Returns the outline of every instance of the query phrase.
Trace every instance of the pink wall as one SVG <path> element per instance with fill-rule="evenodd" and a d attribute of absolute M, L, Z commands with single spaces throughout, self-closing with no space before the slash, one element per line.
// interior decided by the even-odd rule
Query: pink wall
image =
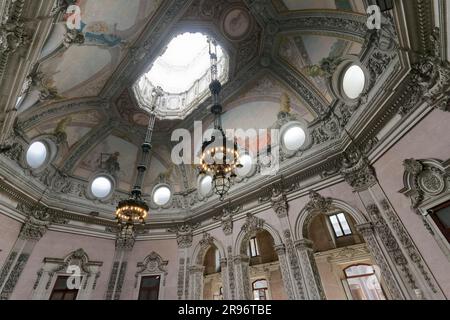
<path fill-rule="evenodd" d="M 421 159 L 436 158 L 434 159 L 446 160 L 450 158 L 450 135 L 448 130 L 448 126 L 450 122 L 450 113 L 436 110 L 428 115 L 375 163 L 375 168 L 379 182 L 422 255 L 448 298 L 450 295 L 450 281 L 449 262 L 437 244 L 436 240 L 433 237 L 425 228 L 421 219 L 410 207 L 410 199 L 398 192 L 404 187 L 403 182 L 403 177 L 404 169 L 402 164 L 404 160 L 410 158 Z"/>
<path fill-rule="evenodd" d="M 48 231 L 36 245 L 19 280 L 10 299 L 31 299 L 32 295 L 33 286 L 37 278 L 37 273 L 43 264 L 43 259 L 47 257 L 56 258 L 63 258 L 75 250 L 82 248 L 87 254 L 90 260 L 104 262 L 100 269 L 101 274 L 97 281 L 97 286 L 90 298 L 98 300 L 104 299 L 111 270 L 115 247 L 114 241 L 86 236 L 50 231 Z"/>
<path fill-rule="evenodd" d="M 9 254 L 18 236 L 21 227 L 21 223 L 6 216 L 0 213 L 0 270 L 3 265 Z"/>

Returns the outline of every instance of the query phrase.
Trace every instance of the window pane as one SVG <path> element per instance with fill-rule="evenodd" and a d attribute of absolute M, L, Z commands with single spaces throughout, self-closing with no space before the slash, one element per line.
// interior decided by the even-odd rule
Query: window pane
<path fill-rule="evenodd" d="M 259 255 L 259 253 L 258 251 L 256 238 L 251 238 L 250 241 L 250 253 L 251 257 L 255 257 Z"/>
<path fill-rule="evenodd" d="M 221 270 L 220 258 L 220 254 L 219 250 L 216 249 L 215 252 L 215 271 L 218 272 Z"/>
<path fill-rule="evenodd" d="M 254 244 L 256 256 L 259 256 L 259 250 L 257 238 L 255 236 L 254 240 Z"/>
<path fill-rule="evenodd" d="M 436 215 L 444 226 L 446 228 L 450 228 L 450 206 L 448 207 L 447 207 L 437 211 L 436 214 Z"/>
<path fill-rule="evenodd" d="M 254 290 L 255 289 L 258 289 L 267 288 L 267 281 L 265 280 L 258 280 L 260 281 L 255 281 L 253 285 Z"/>
<path fill-rule="evenodd" d="M 362 275 L 374 274 L 374 270 L 372 266 L 364 265 L 358 265 L 356 266 L 352 266 L 345 269 L 346 276 L 348 277 L 352 277 Z"/>
<path fill-rule="evenodd" d="M 71 290 L 67 288 L 67 281 L 69 277 L 67 276 L 58 276 L 49 299 L 52 300 L 76 300 L 76 298 L 78 294 L 78 290 L 76 289 Z"/>
<path fill-rule="evenodd" d="M 332 224 L 332 226 L 337 237 L 343 236 L 343 233 L 340 226 L 338 221 L 335 215 L 329 217 Z"/>
<path fill-rule="evenodd" d="M 76 300 L 77 294 L 78 294 L 78 290 L 71 290 L 66 292 L 63 300 Z"/>
<path fill-rule="evenodd" d="M 385 297 L 383 293 L 382 289 L 376 276 L 372 275 L 370 276 L 366 276 L 348 279 L 349 286 L 353 299 L 358 300 L 385 300 Z"/>
<path fill-rule="evenodd" d="M 139 300 L 158 300 L 159 296 L 159 294 L 160 276 L 147 276 L 141 278 L 141 283 L 139 295 Z"/>
<path fill-rule="evenodd" d="M 54 289 L 54 290 L 63 289 L 67 289 L 67 283 L 68 277 L 66 276 L 58 276 L 55 282 Z"/>
<path fill-rule="evenodd" d="M 342 227 L 344 234 L 347 235 L 351 234 L 351 230 L 346 219 L 344 214 L 343 213 L 339 213 L 337 216 Z"/>
<path fill-rule="evenodd" d="M 60 291 L 56 291 L 51 294 L 50 300 L 62 300 L 64 296 L 64 292 Z"/>

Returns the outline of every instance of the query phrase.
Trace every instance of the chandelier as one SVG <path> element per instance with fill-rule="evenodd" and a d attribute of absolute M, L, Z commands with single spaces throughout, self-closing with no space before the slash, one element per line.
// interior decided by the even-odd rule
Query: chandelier
<path fill-rule="evenodd" d="M 150 208 L 142 197 L 142 187 L 144 175 L 149 163 L 150 157 L 150 152 L 152 147 L 151 140 L 156 118 L 154 111 L 159 102 L 159 100 L 163 93 L 161 88 L 158 87 L 153 89 L 152 94 L 152 103 L 149 122 L 148 125 L 145 139 L 141 147 L 142 153 L 140 164 L 136 167 L 138 171 L 135 184 L 128 199 L 121 200 L 118 204 L 116 208 L 115 214 L 117 222 L 121 230 L 139 223 L 144 224 Z"/>
<path fill-rule="evenodd" d="M 236 177 L 235 169 L 243 166 L 239 162 L 239 156 L 238 147 L 236 139 L 228 139 L 223 129 L 221 120 L 222 106 L 220 100 L 220 94 L 222 86 L 218 78 L 217 45 L 214 40 L 209 39 L 209 52 L 211 60 L 211 82 L 209 86 L 213 100 L 211 111 L 214 117 L 214 128 L 210 140 L 203 141 L 202 148 L 202 152 L 200 160 L 200 166 L 199 170 L 201 175 L 208 174 L 212 175 L 212 182 L 213 190 L 222 200 L 228 192 Z"/>

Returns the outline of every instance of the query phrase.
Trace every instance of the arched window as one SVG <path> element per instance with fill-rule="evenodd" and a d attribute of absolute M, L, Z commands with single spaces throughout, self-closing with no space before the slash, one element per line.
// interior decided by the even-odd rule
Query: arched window
<path fill-rule="evenodd" d="M 375 273 L 374 267 L 369 265 L 354 265 L 346 268 L 344 271 L 346 277 L 346 281 L 351 295 L 354 300 L 384 300 L 386 299 L 378 279 Z"/>
<path fill-rule="evenodd" d="M 254 281 L 252 285 L 253 293 L 254 300 L 268 300 L 268 285 L 266 280 L 262 279 L 260 280 L 258 280 Z"/>

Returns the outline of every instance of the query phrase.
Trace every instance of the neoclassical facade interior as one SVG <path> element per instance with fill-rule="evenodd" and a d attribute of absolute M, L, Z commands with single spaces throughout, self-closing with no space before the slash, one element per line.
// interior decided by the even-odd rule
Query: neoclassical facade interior
<path fill-rule="evenodd" d="M 0 299 L 69 300 L 442 300 L 450 298 L 450 5 L 447 0 L 314 0 L 5 0 L 0 2 Z M 193 160 L 208 148 L 206 132 L 241 130 L 233 149 L 225 149 L 239 160 L 222 172 L 215 162 L 210 172 Z"/>

